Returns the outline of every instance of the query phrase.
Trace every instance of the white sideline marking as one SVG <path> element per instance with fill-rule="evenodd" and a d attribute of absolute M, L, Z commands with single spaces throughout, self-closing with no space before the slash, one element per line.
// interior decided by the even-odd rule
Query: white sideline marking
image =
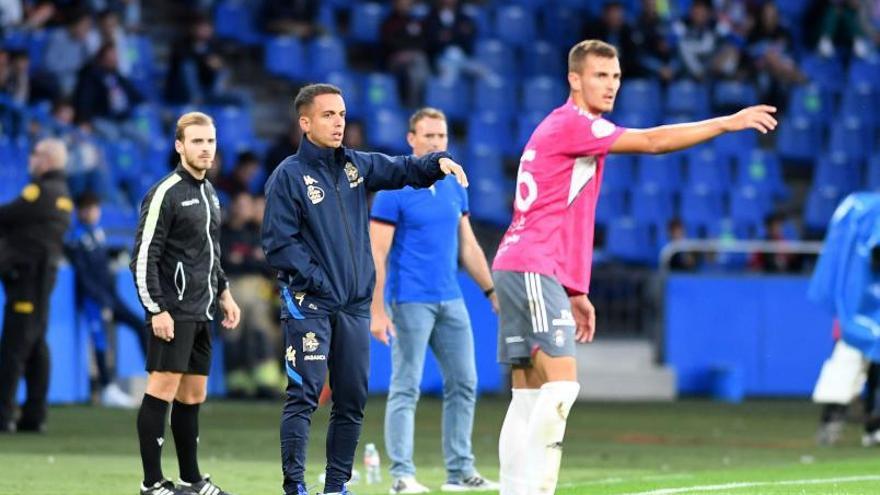
<path fill-rule="evenodd" d="M 717 491 L 733 489 L 744 488 L 767 486 L 779 486 L 813 484 L 842 483 L 848 482 L 871 481 L 880 481 L 880 475 L 865 475 L 863 476 L 856 476 L 832 478 L 824 478 L 778 481 L 756 482 L 739 482 L 723 484 L 698 486 L 678 488 L 671 488 L 657 489 L 648 491 L 627 493 L 622 495 L 672 495 L 692 492 L 709 491 Z"/>

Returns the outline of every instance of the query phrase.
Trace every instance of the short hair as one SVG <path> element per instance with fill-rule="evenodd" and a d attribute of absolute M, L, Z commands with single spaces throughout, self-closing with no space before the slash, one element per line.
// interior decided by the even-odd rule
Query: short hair
<path fill-rule="evenodd" d="M 83 209 L 89 207 L 95 206 L 99 206 L 101 202 L 100 196 L 91 190 L 87 190 L 75 198 L 75 205 L 77 209 Z"/>
<path fill-rule="evenodd" d="M 613 45 L 599 40 L 592 39 L 581 41 L 572 47 L 569 53 L 568 60 L 568 71 L 579 74 L 583 71 L 584 62 L 587 56 L 591 54 L 603 58 L 616 58 L 618 55 L 617 50 Z"/>
<path fill-rule="evenodd" d="M 423 107 L 416 111 L 409 119 L 409 131 L 414 133 L 417 123 L 422 120 L 428 118 L 436 119 L 445 121 L 447 120 L 445 114 L 439 109 L 431 107 Z"/>
<path fill-rule="evenodd" d="M 214 126 L 213 119 L 208 115 L 201 112 L 194 111 L 183 114 L 179 118 L 176 124 L 175 139 L 179 141 L 183 141 L 185 128 L 196 125 L 210 126 Z"/>
<path fill-rule="evenodd" d="M 67 146 L 61 139 L 55 138 L 43 138 L 35 144 L 34 149 L 43 148 L 43 150 L 48 156 L 50 170 L 62 170 L 66 165 L 68 159 Z"/>
<path fill-rule="evenodd" d="M 298 117 L 302 115 L 302 109 L 313 104 L 315 97 L 326 94 L 335 94 L 342 95 L 341 89 L 334 85 L 325 83 L 320 83 L 316 84 L 310 84 L 301 88 L 294 100 L 294 108 Z"/>

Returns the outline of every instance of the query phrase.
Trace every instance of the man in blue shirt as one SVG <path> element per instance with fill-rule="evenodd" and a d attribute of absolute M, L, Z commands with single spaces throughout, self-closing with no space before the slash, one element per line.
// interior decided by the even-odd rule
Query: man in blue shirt
<path fill-rule="evenodd" d="M 391 459 L 392 493 L 425 493 L 430 490 L 415 479 L 415 466 L 412 460 L 414 417 L 427 347 L 431 348 L 441 367 L 444 385 L 443 418 L 443 449 L 448 478 L 441 491 L 498 490 L 498 484 L 485 479 L 475 470 L 471 442 L 477 383 L 472 329 L 457 279 L 458 259 L 491 301 L 494 309 L 498 307 L 488 264 L 469 223 L 467 192 L 452 178 L 445 178 L 427 189 L 406 188 L 395 191 L 382 191 L 376 195 L 371 212 L 370 235 L 377 276 L 371 308 L 371 333 L 386 345 L 392 335 L 392 376 L 385 419 L 386 449 Z M 448 139 L 445 115 L 437 109 L 423 108 L 411 117 L 407 139 L 416 157 L 447 150 Z M 385 310 L 390 307 L 391 319 Z"/>

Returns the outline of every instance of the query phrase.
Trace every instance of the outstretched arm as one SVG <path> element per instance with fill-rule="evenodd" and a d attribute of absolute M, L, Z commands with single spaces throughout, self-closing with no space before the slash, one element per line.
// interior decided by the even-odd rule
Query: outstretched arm
<path fill-rule="evenodd" d="M 636 153 L 657 154 L 675 151 L 691 147 L 714 138 L 725 132 L 733 132 L 748 129 L 754 129 L 766 134 L 776 128 L 777 122 L 773 115 L 776 111 L 775 107 L 764 105 L 758 105 L 743 109 L 735 114 L 696 122 L 661 126 L 645 129 L 628 129 L 613 143 L 610 149 L 611 153 Z"/>

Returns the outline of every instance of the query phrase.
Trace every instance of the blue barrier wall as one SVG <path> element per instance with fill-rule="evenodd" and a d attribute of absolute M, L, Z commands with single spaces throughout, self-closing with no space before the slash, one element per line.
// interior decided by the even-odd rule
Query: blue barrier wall
<path fill-rule="evenodd" d="M 666 282 L 665 316 L 665 362 L 677 371 L 679 394 L 710 394 L 717 369 L 732 369 L 741 373 L 745 395 L 757 396 L 807 396 L 811 393 L 823 361 L 829 356 L 833 343 L 831 337 L 832 318 L 828 313 L 806 299 L 808 277 L 672 275 Z"/>
<path fill-rule="evenodd" d="M 52 366 L 49 399 L 50 403 L 66 403 L 87 401 L 89 397 L 89 369 L 91 346 L 89 335 L 84 325 L 79 325 L 74 309 L 74 279 L 72 269 L 66 264 L 60 268 L 50 307 L 50 319 L 47 337 L 50 349 Z M 468 276 L 460 274 L 459 278 L 471 318 L 474 334 L 479 391 L 484 392 L 500 391 L 503 384 L 503 372 L 495 361 L 497 320 L 488 301 L 476 285 Z M 134 334 L 124 326 L 117 329 L 117 373 L 122 378 L 144 374 L 144 360 Z M 388 390 L 391 369 L 389 348 L 373 339 L 372 344 L 370 392 L 381 393 Z M 225 393 L 222 364 L 223 348 L 215 337 L 211 376 L 209 380 L 209 394 L 217 396 Z M 423 393 L 442 393 L 442 379 L 436 362 L 429 352 L 422 384 Z M 142 312 L 129 271 L 121 270 L 117 276 L 117 286 L 124 300 L 138 313 Z M 0 284 L 0 306 L 6 301 Z M 23 385 L 19 391 L 19 399 L 23 401 Z M 0 324 L 0 335 L 4 331 Z"/>

